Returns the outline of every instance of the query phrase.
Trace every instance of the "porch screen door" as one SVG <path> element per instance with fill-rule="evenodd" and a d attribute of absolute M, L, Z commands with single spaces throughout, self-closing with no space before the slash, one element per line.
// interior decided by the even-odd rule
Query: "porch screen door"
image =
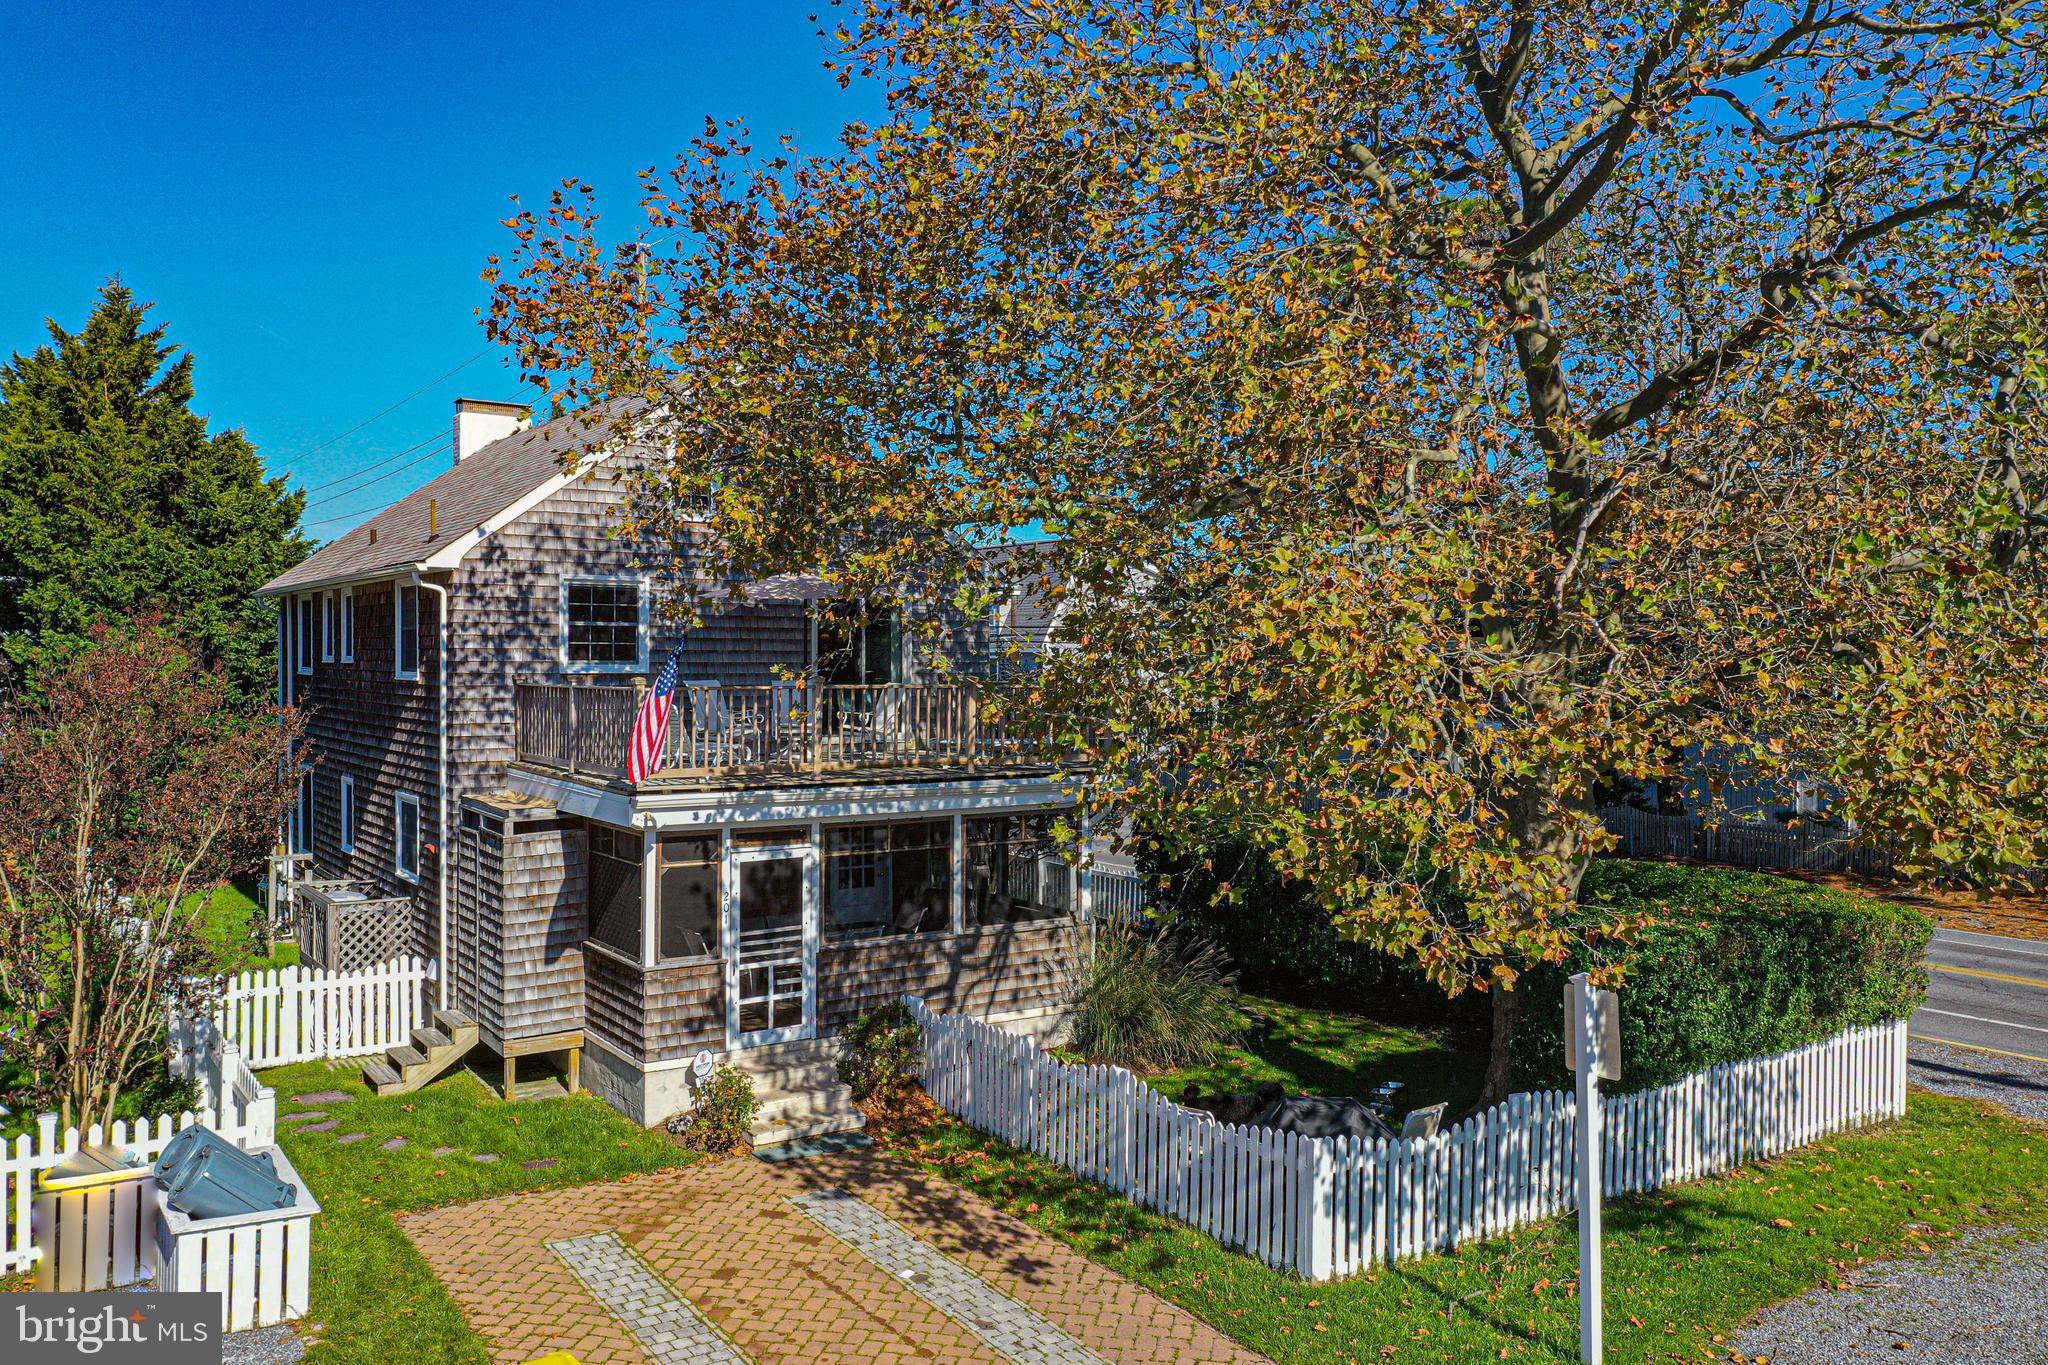
<path fill-rule="evenodd" d="M 816 886 L 817 858 L 814 850 L 795 847 L 734 850 L 730 886 L 734 887 L 729 910 L 733 951 L 728 958 L 728 1030 L 730 1047 L 749 1047 L 815 1036 L 818 923 Z"/>

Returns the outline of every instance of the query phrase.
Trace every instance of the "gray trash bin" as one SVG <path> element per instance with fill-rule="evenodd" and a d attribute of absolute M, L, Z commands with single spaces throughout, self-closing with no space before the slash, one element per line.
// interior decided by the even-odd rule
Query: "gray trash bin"
<path fill-rule="evenodd" d="M 232 1144 L 209 1129 L 196 1126 L 181 1131 L 167 1144 L 155 1163 L 154 1172 L 160 1184 L 171 1187 L 186 1164 L 201 1151 L 217 1147 L 235 1150 Z M 275 1173 L 267 1154 L 255 1153 L 254 1157 Z"/>
<path fill-rule="evenodd" d="M 295 1197 L 293 1186 L 281 1179 L 267 1156 L 244 1153 L 210 1131 L 196 1128 L 184 1131 L 166 1149 L 156 1166 L 156 1174 L 168 1203 L 198 1220 L 291 1207 Z"/>

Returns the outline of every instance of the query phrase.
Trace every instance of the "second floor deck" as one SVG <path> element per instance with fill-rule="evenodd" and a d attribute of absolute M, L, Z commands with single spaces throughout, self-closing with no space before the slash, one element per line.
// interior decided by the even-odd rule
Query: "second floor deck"
<path fill-rule="evenodd" d="M 685 683 L 676 692 L 659 755 L 644 782 L 657 784 L 758 776 L 800 779 L 884 769 L 973 769 L 1041 766 L 1049 762 L 1050 746 L 1001 722 L 976 686 L 947 684 L 828 685 L 799 680 L 759 686 Z M 515 752 L 519 762 L 607 783 L 626 782 L 629 739 L 645 694 L 644 685 L 525 681 L 515 683 Z"/>

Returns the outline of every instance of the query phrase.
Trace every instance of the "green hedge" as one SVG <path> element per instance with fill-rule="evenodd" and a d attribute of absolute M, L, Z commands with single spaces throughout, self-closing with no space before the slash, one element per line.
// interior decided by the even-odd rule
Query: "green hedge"
<path fill-rule="evenodd" d="M 1926 916 L 1908 906 L 1772 875 L 1677 864 L 1602 860 L 1592 865 L 1581 892 L 1583 905 L 1651 913 L 1663 919 L 1635 944 L 1621 991 L 1623 1079 L 1615 1089 L 1627 1091 L 1657 1086 L 1712 1065 L 1785 1050 L 1841 1031 L 1909 1015 L 1924 995 L 1928 974 L 1921 963 L 1934 926 Z M 1563 1089 L 1572 1083 L 1563 1052 L 1563 984 L 1570 973 L 1622 955 L 1612 944 L 1597 952 L 1582 951 L 1573 962 L 1526 972 L 1519 983 L 1523 1011 L 1514 1046 L 1518 1087 Z"/>
<path fill-rule="evenodd" d="M 1383 1021 L 1441 1024 L 1452 1018 L 1484 1019 L 1486 1000 L 1469 992 L 1452 1002 L 1411 963 L 1338 936 L 1328 910 L 1304 887 L 1280 876 L 1263 853 L 1238 845 L 1218 847 L 1204 858 L 1148 865 L 1147 872 L 1168 877 L 1160 905 L 1191 932 L 1221 947 L 1242 989 L 1297 1004 L 1369 1015 Z M 1214 904 L 1215 891 L 1227 882 L 1240 898 Z"/>

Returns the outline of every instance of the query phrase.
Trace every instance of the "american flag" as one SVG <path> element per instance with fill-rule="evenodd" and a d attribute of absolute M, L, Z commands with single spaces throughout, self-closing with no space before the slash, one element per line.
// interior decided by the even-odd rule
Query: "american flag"
<path fill-rule="evenodd" d="M 627 775 L 630 782 L 638 783 L 659 766 L 666 736 L 667 726 L 679 680 L 681 645 L 670 654 L 647 694 L 636 717 L 629 741 Z"/>

